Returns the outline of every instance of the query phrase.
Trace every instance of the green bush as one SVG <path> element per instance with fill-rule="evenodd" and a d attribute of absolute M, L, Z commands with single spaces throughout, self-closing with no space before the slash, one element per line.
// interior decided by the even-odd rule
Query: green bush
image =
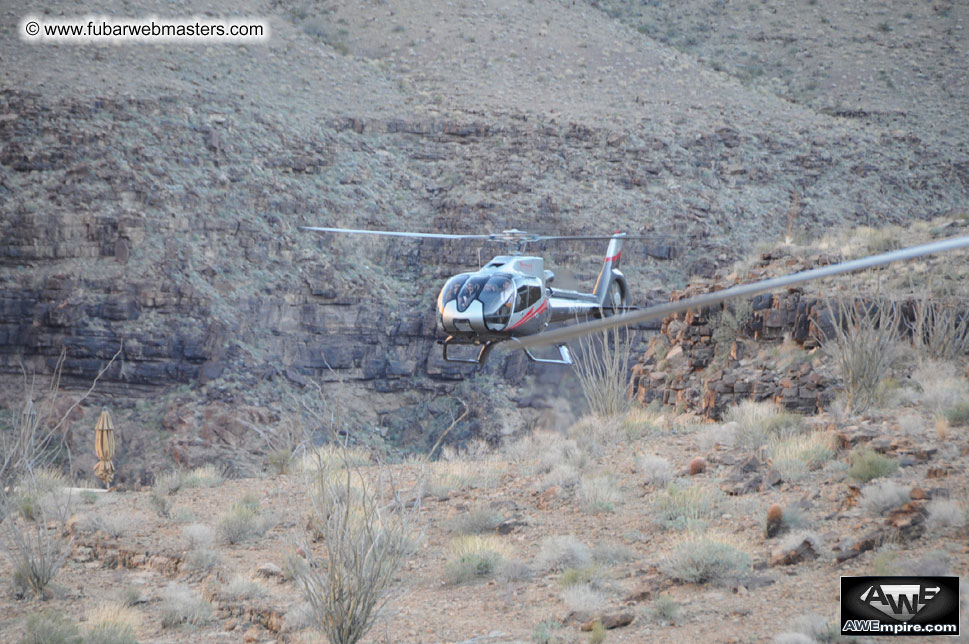
<path fill-rule="evenodd" d="M 693 529 L 704 526 L 707 520 L 712 518 L 717 504 L 722 495 L 718 489 L 692 484 L 681 484 L 674 481 L 667 485 L 666 489 L 654 501 L 652 507 L 654 516 L 660 525 L 668 529 Z"/>
<path fill-rule="evenodd" d="M 445 571 L 448 583 L 455 585 L 470 582 L 480 578 L 489 577 L 494 574 L 501 560 L 500 554 L 492 551 L 477 553 L 467 553 L 448 560 Z"/>
<path fill-rule="evenodd" d="M 867 447 L 856 447 L 849 455 L 850 467 L 848 472 L 850 477 L 855 480 L 863 483 L 892 474 L 897 470 L 898 465 L 895 460 L 878 453 Z"/>
<path fill-rule="evenodd" d="M 945 411 L 944 414 L 946 418 L 951 426 L 969 426 L 969 402 L 961 402 Z"/>

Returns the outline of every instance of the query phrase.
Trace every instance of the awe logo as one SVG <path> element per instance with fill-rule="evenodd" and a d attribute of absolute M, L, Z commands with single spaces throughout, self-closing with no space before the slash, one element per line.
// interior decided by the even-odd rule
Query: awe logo
<path fill-rule="evenodd" d="M 861 601 L 889 616 L 901 621 L 907 621 L 911 619 L 940 593 L 941 588 L 937 586 L 931 587 L 924 584 L 872 584 L 860 596 Z"/>
<path fill-rule="evenodd" d="M 959 578 L 954 576 L 856 576 L 841 576 L 841 634 L 848 636 L 863 636 L 868 635 L 908 637 L 938 635 L 959 635 Z"/>

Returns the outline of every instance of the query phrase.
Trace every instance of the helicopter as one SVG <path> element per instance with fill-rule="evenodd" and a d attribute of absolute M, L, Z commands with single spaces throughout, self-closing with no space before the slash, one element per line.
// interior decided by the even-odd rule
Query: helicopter
<path fill-rule="evenodd" d="M 442 341 L 444 361 L 483 365 L 496 345 L 502 342 L 543 333 L 553 323 L 585 318 L 610 316 L 628 310 L 629 289 L 626 278 L 619 269 L 623 242 L 628 239 L 641 239 L 619 232 L 609 235 L 538 235 L 515 229 L 492 234 L 467 234 L 422 233 L 301 226 L 301 231 L 460 240 L 473 239 L 502 243 L 518 243 L 517 254 L 497 255 L 477 271 L 460 273 L 447 280 L 437 298 L 438 325 L 448 336 Z M 522 254 L 528 243 L 565 240 L 609 240 L 602 266 L 592 292 L 553 287 L 554 271 L 545 269 L 543 257 Z M 572 357 L 567 344 L 558 343 L 558 358 L 541 358 L 525 347 L 527 357 L 537 363 L 573 365 Z M 477 355 L 471 358 L 454 356 L 448 349 L 456 345 L 470 345 L 478 347 Z"/>
<path fill-rule="evenodd" d="M 477 272 L 462 273 L 449 279 L 441 290 L 437 302 L 439 326 L 450 335 L 442 342 L 445 361 L 484 364 L 495 345 L 508 340 L 535 362 L 568 365 L 574 364 L 566 343 L 582 336 L 659 319 L 677 313 L 706 307 L 836 275 L 854 272 L 929 255 L 969 248 L 969 236 L 955 237 L 828 265 L 791 274 L 748 283 L 667 303 L 640 308 L 627 306 L 629 293 L 625 277 L 618 269 L 623 240 L 647 238 L 630 237 L 625 234 L 564 236 L 537 235 L 514 229 L 492 234 L 472 235 L 363 230 L 302 226 L 306 231 L 443 239 L 476 239 L 495 242 L 518 242 L 520 254 L 528 243 L 553 240 L 609 240 L 603 264 L 592 293 L 553 288 L 554 272 L 544 269 L 542 257 L 518 255 L 498 255 Z M 477 358 L 448 357 L 448 346 L 462 344 L 480 346 Z M 559 359 L 537 358 L 531 349 L 551 344 L 559 348 Z M 582 316 L 597 318 L 547 331 L 549 323 L 574 320 Z"/>

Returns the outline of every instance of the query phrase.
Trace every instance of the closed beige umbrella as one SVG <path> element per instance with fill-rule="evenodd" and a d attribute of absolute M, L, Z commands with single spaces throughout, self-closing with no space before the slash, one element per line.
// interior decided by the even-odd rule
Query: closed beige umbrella
<path fill-rule="evenodd" d="M 96 425 L 96 437 L 95 441 L 96 453 L 99 460 L 94 469 L 96 475 L 107 487 L 115 475 L 115 469 L 112 462 L 115 450 L 115 439 L 113 433 L 113 424 L 107 408 L 103 408 Z"/>

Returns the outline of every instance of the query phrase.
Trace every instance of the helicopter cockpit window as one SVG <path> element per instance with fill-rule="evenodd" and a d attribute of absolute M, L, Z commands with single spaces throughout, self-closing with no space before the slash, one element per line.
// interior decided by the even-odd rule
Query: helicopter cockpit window
<path fill-rule="evenodd" d="M 469 274 L 465 273 L 453 277 L 448 280 L 442 289 L 439 301 L 439 307 L 443 312 L 443 307 L 449 302 L 457 298 L 461 288 L 468 279 Z"/>
<path fill-rule="evenodd" d="M 515 298 L 514 283 L 510 276 L 502 274 L 495 274 L 488 280 L 478 298 L 482 303 L 485 323 L 490 330 L 495 331 L 503 329 L 510 319 Z"/>
<path fill-rule="evenodd" d="M 481 294 L 483 288 L 490 278 L 487 276 L 480 276 L 478 277 L 472 277 L 460 288 L 457 298 L 457 305 L 458 311 L 462 312 L 466 310 L 471 303 Z"/>

